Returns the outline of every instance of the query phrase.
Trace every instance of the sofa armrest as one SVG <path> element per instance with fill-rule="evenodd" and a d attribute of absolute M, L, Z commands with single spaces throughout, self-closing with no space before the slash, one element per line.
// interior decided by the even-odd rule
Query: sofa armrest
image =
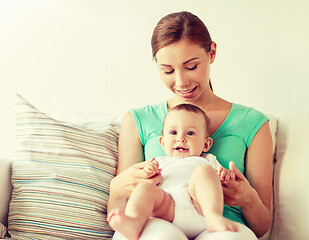
<path fill-rule="evenodd" d="M 7 226 L 7 218 L 8 216 L 9 204 L 11 196 L 12 189 L 11 182 L 11 161 L 7 159 L 0 159 L 0 197 L 1 195 L 0 204 L 0 221 L 3 225 Z"/>
<path fill-rule="evenodd" d="M 309 239 L 308 223 L 309 221 L 308 212 L 309 192 L 307 186 L 306 176 L 308 175 L 309 163 L 308 159 L 309 153 L 309 124 L 309 112 L 297 113 L 292 114 L 289 112 L 280 117 L 278 122 L 277 143 L 276 160 L 274 176 L 274 222 L 271 239 L 292 240 Z"/>
<path fill-rule="evenodd" d="M 7 233 L 7 227 L 5 226 L 1 223 L 0 224 L 0 239 L 5 239 L 6 238 L 8 234 Z"/>

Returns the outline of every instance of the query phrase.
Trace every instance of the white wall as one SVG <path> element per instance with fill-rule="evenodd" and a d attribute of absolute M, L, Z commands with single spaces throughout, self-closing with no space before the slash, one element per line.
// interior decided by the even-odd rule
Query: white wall
<path fill-rule="evenodd" d="M 159 102 L 169 97 L 170 93 L 166 90 L 158 76 L 151 54 L 150 40 L 153 29 L 160 18 L 169 13 L 184 10 L 191 11 L 200 17 L 207 25 L 214 41 L 218 44 L 217 58 L 212 67 L 211 77 L 216 93 L 228 100 L 254 107 L 265 112 L 271 112 L 279 117 L 286 112 L 309 111 L 309 106 L 307 94 L 309 76 L 308 63 L 309 54 L 308 1 L 296 0 L 292 1 L 276 0 L 269 1 L 225 0 L 212 1 L 208 0 L 158 0 L 154 1 L 122 0 L 115 1 L 95 0 L 0 0 L 0 158 L 10 157 L 13 145 L 14 114 L 12 109 L 15 93 L 20 93 L 34 105 L 50 115 L 65 118 L 70 113 L 77 113 L 82 111 L 114 113 L 123 112 L 131 108 Z"/>

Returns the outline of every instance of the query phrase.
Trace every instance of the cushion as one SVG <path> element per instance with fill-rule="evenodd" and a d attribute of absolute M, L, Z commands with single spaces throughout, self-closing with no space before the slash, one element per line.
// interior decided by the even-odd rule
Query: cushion
<path fill-rule="evenodd" d="M 281 117 L 278 125 L 277 140 L 276 162 L 274 176 L 274 201 L 275 205 L 274 218 L 274 223 L 272 233 L 272 239 L 276 240 L 309 239 L 309 233 L 308 229 L 309 215 L 307 214 L 309 211 L 309 192 L 307 189 L 307 182 L 305 176 L 307 176 L 309 167 L 309 112 L 305 113 L 290 114 L 290 113 Z"/>
<path fill-rule="evenodd" d="M 17 95 L 16 110 L 16 120 L 15 147 L 13 156 L 12 175 L 12 181 L 13 189 L 8 222 L 8 231 L 13 239 L 110 239 L 113 233 L 106 221 L 107 204 L 109 193 L 109 185 L 111 180 L 115 175 L 117 163 L 117 143 L 119 131 L 119 127 L 108 123 L 99 130 L 94 130 L 84 126 L 55 120 L 29 104 L 23 97 Z"/>

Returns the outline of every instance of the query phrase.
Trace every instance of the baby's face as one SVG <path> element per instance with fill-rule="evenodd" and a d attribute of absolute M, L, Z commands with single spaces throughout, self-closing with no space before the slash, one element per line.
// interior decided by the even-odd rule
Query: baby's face
<path fill-rule="evenodd" d="M 166 118 L 163 131 L 163 135 L 160 139 L 160 143 L 166 154 L 171 157 L 184 158 L 190 156 L 200 156 L 203 151 L 205 146 L 206 136 L 206 126 L 204 117 L 200 114 L 192 112 L 188 112 L 184 110 L 179 111 L 175 111 L 169 112 Z"/>

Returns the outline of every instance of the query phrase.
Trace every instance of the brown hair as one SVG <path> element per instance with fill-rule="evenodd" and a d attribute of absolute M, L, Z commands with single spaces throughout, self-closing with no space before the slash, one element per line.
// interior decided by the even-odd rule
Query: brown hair
<path fill-rule="evenodd" d="M 200 114 L 204 117 L 206 130 L 206 137 L 209 137 L 209 135 L 210 121 L 207 115 L 203 110 L 196 106 L 191 104 L 185 103 L 177 105 L 176 106 L 169 111 L 169 112 L 174 111 L 182 111 L 193 112 L 199 114 Z M 164 121 L 163 126 L 165 125 L 165 120 L 167 115 L 166 114 Z M 162 130 L 162 136 L 163 134 L 163 128 Z"/>
<path fill-rule="evenodd" d="M 196 44 L 200 45 L 204 49 L 206 53 L 210 53 L 212 40 L 207 28 L 203 22 L 195 15 L 189 12 L 184 11 L 170 14 L 162 18 L 158 23 L 153 32 L 151 42 L 152 48 L 153 58 L 156 59 L 156 53 L 162 48 L 168 45 L 176 42 L 182 39 L 187 39 Z M 212 86 L 211 81 L 209 82 L 211 90 L 213 90 Z"/>
<path fill-rule="evenodd" d="M 164 47 L 168 45 L 176 42 L 184 38 L 189 40 L 194 43 L 199 45 L 204 48 L 207 53 L 210 51 L 210 47 L 212 40 L 209 33 L 207 28 L 203 22 L 195 15 L 189 12 L 184 11 L 170 14 L 162 18 L 158 23 L 153 32 L 151 42 L 152 46 L 153 58 L 155 58 L 157 51 Z"/>

